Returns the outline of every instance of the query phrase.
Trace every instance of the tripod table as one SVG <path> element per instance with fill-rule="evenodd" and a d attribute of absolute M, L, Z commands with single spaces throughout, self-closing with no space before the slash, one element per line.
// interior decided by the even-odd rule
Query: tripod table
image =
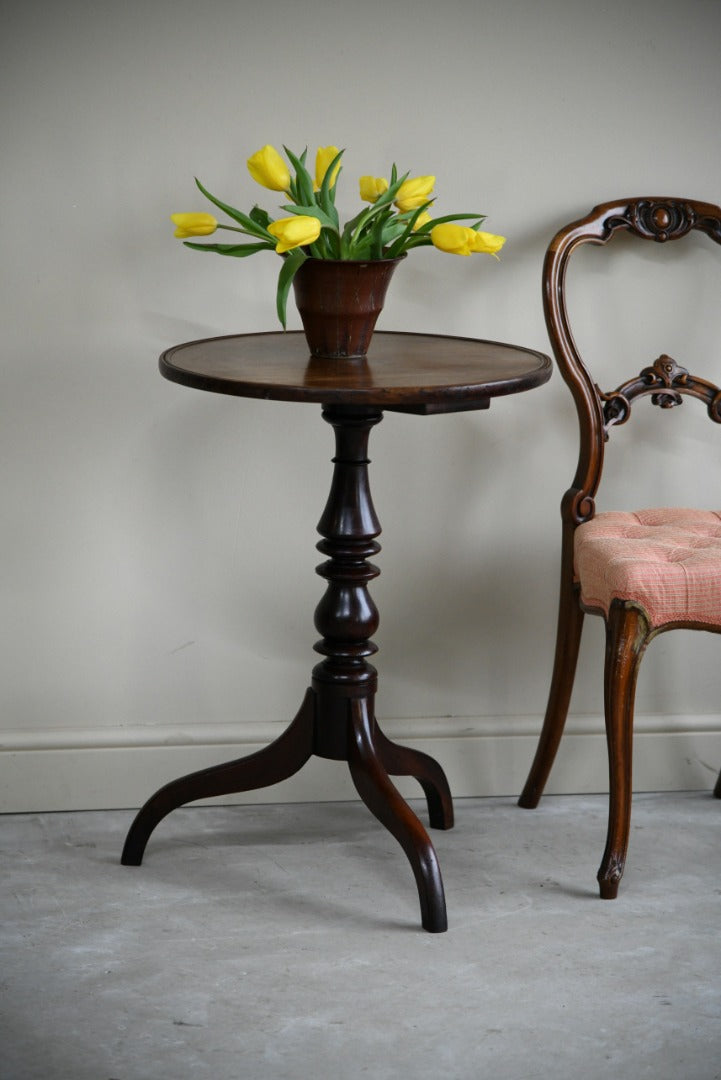
<path fill-rule="evenodd" d="M 377 538 L 382 531 L 370 495 L 367 451 L 370 432 L 386 412 L 440 414 L 488 408 L 492 398 L 527 391 L 548 381 L 552 366 L 546 355 L 513 345 L 467 338 L 405 333 L 376 332 L 367 358 L 347 360 L 309 358 L 303 333 L 270 332 L 200 340 L 172 347 L 160 357 L 160 371 L 167 379 L 191 388 L 258 399 L 321 404 L 323 418 L 335 429 L 335 457 L 329 496 L 317 528 L 322 538 L 316 546 L 326 559 L 316 571 L 328 584 L 315 612 L 314 624 L 321 637 L 314 647 L 323 659 L 313 669 L 311 681 L 296 716 L 282 735 L 259 752 L 182 777 L 159 789 L 139 811 L 127 835 L 121 862 L 139 866 L 151 832 L 168 813 L 187 802 L 266 787 L 296 774 L 312 755 L 346 762 L 362 801 L 400 843 L 415 874 L 423 927 L 432 933 L 447 930 L 445 895 L 436 853 L 423 825 L 389 777 L 403 775 L 415 777 L 426 794 L 430 826 L 447 830 L 454 823 L 450 790 L 442 767 L 431 756 L 395 743 L 383 734 L 373 712 L 378 674 L 367 658 L 378 650 L 372 640 L 380 618 L 367 586 L 380 572 L 369 560 L 381 550 Z"/>

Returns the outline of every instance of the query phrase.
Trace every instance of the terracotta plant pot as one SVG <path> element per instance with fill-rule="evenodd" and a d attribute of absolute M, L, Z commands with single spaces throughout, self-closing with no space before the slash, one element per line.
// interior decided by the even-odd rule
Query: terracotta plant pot
<path fill-rule="evenodd" d="M 390 279 L 397 265 L 405 256 L 394 259 L 363 261 L 309 259 L 301 265 L 293 280 L 296 304 L 301 318 L 312 357 L 339 358 L 364 358 L 367 354 L 377 319 L 382 309 Z"/>

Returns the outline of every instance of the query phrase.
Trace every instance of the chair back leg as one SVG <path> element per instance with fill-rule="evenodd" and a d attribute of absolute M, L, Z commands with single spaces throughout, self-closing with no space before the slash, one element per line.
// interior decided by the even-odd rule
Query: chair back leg
<path fill-rule="evenodd" d="M 573 686 L 579 651 L 584 614 L 578 603 L 578 592 L 572 580 L 571 567 L 563 567 L 554 665 L 544 722 L 536 752 L 530 771 L 518 803 L 522 808 L 535 808 L 538 804 L 554 762 L 567 717 Z"/>

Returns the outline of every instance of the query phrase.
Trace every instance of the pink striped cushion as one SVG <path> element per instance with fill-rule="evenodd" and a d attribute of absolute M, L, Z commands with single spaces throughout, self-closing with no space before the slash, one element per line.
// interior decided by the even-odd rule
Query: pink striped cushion
<path fill-rule="evenodd" d="M 584 605 L 602 609 L 607 615 L 612 598 L 634 600 L 644 609 L 653 627 L 686 620 L 721 627 L 721 512 L 680 509 L 656 509 L 633 512 L 606 512 L 579 526 L 575 533 L 574 566 Z"/>

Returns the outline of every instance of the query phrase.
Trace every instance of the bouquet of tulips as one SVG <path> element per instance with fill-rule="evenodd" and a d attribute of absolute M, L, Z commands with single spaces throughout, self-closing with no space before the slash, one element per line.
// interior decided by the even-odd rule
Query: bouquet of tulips
<path fill-rule="evenodd" d="M 284 257 L 277 286 L 277 314 L 285 329 L 287 297 L 295 273 L 307 258 L 365 261 L 397 258 L 415 247 L 432 245 L 444 252 L 466 256 L 478 251 L 496 256 L 506 238 L 478 230 L 485 216 L 477 214 L 454 214 L 438 217 L 431 216 L 435 176 L 410 177 L 409 172 L 399 176 L 394 164 L 389 179 L 367 176 L 359 178 L 360 199 L 370 204 L 341 227 L 335 204 L 336 187 L 344 151 L 332 146 L 317 149 L 314 178 L 306 166 L 307 150 L 298 156 L 284 148 L 295 176 L 284 159 L 270 144 L 250 156 L 247 165 L 252 178 L 265 188 L 285 194 L 289 202 L 281 208 L 287 215 L 274 220 L 257 205 L 247 215 L 215 197 L 196 179 L 198 190 L 236 224 L 222 224 L 210 213 L 178 213 L 170 216 L 176 227 L 175 236 L 184 240 L 189 248 L 234 257 L 244 257 L 269 249 Z M 213 234 L 218 228 L 252 238 L 252 242 L 222 244 L 189 242 L 187 238 Z M 458 224 L 466 220 L 474 222 L 470 226 Z"/>

